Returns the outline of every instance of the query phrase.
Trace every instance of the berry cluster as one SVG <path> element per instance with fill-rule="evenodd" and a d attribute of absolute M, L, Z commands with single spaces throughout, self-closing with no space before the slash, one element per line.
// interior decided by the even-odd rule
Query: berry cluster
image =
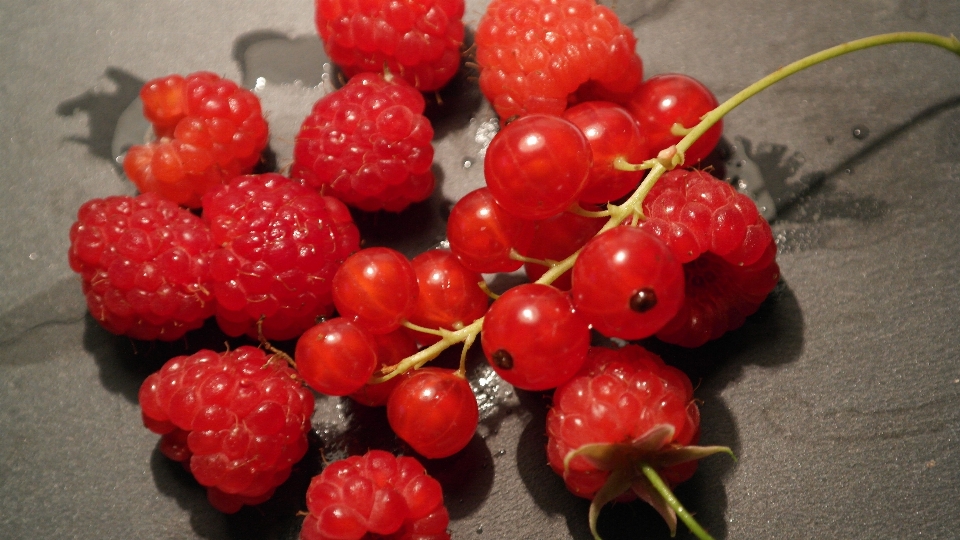
<path fill-rule="evenodd" d="M 681 74 L 659 75 L 645 80 L 634 35 L 611 10 L 590 0 L 492 0 L 476 28 L 474 53 L 480 88 L 504 123 L 485 152 L 484 185 L 455 202 L 447 223 L 448 246 L 411 257 L 387 247 L 363 248 L 351 212 L 399 211 L 430 196 L 434 189 L 432 129 L 421 92 L 441 89 L 460 67 L 464 32 L 461 0 L 316 0 L 316 24 L 325 47 L 348 81 L 316 103 L 297 134 L 289 177 L 273 172 L 250 175 L 266 145 L 268 129 L 255 94 L 207 72 L 151 80 L 140 93 L 158 140 L 129 150 L 123 168 L 143 194 L 87 202 L 71 232 L 70 266 L 80 274 L 90 311 L 107 330 L 137 339 L 178 339 L 213 315 L 224 334 L 257 338 L 273 357 L 252 346 L 175 358 L 144 382 L 140 395 L 145 426 L 160 434 L 163 454 L 188 466 L 217 508 L 228 513 L 266 500 L 305 453 L 314 391 L 385 408 L 390 427 L 411 450 L 428 459 L 452 456 L 474 439 L 480 412 L 466 375 L 467 351 L 477 339 L 491 368 L 512 386 L 529 391 L 555 391 L 548 421 L 547 460 L 574 494 L 593 499 L 591 528 L 602 505 L 629 492 L 651 503 L 674 528 L 678 515 L 700 536 L 700 529 L 669 493 L 670 487 L 692 476 L 696 460 L 724 448 L 696 446 L 700 419 L 690 379 L 635 343 L 613 350 L 592 345 L 598 335 L 630 342 L 650 338 L 694 348 L 741 326 L 780 280 L 773 234 L 751 200 L 705 170 L 679 168 L 699 164 L 716 146 L 723 126 L 716 120 L 698 137 L 686 135 L 719 103 L 702 83 Z M 301 538 L 449 538 L 440 488 L 414 459 L 377 451 L 328 465 L 310 486 Z M 488 289 L 483 275 L 521 270 L 530 280 L 498 295 Z M 423 367 L 446 349 L 463 342 L 460 368 Z M 265 342 L 297 339 L 292 359 Z"/>

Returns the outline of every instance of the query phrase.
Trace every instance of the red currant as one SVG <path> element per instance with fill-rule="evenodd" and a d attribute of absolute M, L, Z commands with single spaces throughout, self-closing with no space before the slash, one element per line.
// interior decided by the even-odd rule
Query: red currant
<path fill-rule="evenodd" d="M 590 146 L 584 134 L 572 123 L 557 116 L 537 114 L 522 117 L 504 126 L 492 140 L 487 150 L 484 162 L 484 172 L 487 185 L 495 200 L 507 211 L 519 217 L 534 220 L 545 219 L 565 210 L 577 201 L 587 182 L 592 160 Z"/>
<path fill-rule="evenodd" d="M 620 157 L 631 163 L 640 163 L 654 156 L 641 132 L 637 122 L 626 109 L 613 103 L 600 101 L 590 101 L 573 106 L 564 112 L 563 117 L 578 127 L 586 136 L 592 152 L 593 164 L 590 170 L 588 183 L 579 198 L 582 202 L 593 203 L 604 203 L 618 199 L 626 195 L 636 188 L 643 176 L 643 171 L 622 171 L 614 168 L 614 161 Z"/>
<path fill-rule="evenodd" d="M 684 276 L 682 267 L 668 247 L 654 235 L 636 227 L 619 226 L 600 234 L 586 244 L 573 267 L 571 292 L 574 304 L 595 329 L 606 336 L 632 340 L 651 336 L 661 328 L 677 313 L 684 299 Z"/>
<path fill-rule="evenodd" d="M 656 153 L 677 143 L 682 137 L 671 134 L 671 127 L 677 122 L 686 128 L 691 128 L 700 122 L 701 117 L 718 106 L 718 101 L 711 91 L 703 84 L 689 76 L 678 74 L 665 74 L 652 77 L 640 85 L 628 103 L 628 109 L 638 121 L 652 151 Z M 722 135 L 722 121 L 718 121 L 687 150 L 684 164 L 693 165 L 709 155 Z"/>
<path fill-rule="evenodd" d="M 431 459 L 450 456 L 463 449 L 473 437 L 479 421 L 479 410 L 475 395 L 464 377 L 453 370 L 427 367 L 416 370 L 393 391 L 387 404 L 388 421 L 395 434 L 423 456 Z"/>
<path fill-rule="evenodd" d="M 375 346 L 378 365 L 377 369 L 395 365 L 408 356 L 415 354 L 418 349 L 416 342 L 405 329 L 400 329 L 384 334 L 370 334 Z M 391 393 L 407 376 L 407 372 L 394 377 L 383 383 L 366 384 L 357 391 L 348 396 L 361 404 L 373 407 L 385 405 Z"/>
<path fill-rule="evenodd" d="M 377 366 L 377 354 L 374 341 L 371 335 L 354 323 L 344 318 L 334 318 L 311 327 L 297 341 L 295 352 L 298 373 L 310 387 L 326 395 L 343 396 L 356 392 L 367 383 Z"/>
<path fill-rule="evenodd" d="M 537 223 L 533 242 L 526 255 L 533 259 L 549 261 L 561 261 L 582 247 L 597 234 L 606 222 L 607 218 L 591 218 L 569 212 L 565 212 Z M 547 271 L 548 267 L 542 264 L 532 263 L 526 263 L 524 267 L 528 278 L 533 281 L 537 280 Z M 561 290 L 569 290 L 571 286 L 570 279 L 570 271 L 566 271 L 550 284 Z"/>
<path fill-rule="evenodd" d="M 447 223 L 447 237 L 451 250 L 465 267 L 473 271 L 483 273 L 510 272 L 517 270 L 522 266 L 521 262 L 510 257 L 511 251 L 523 253 L 530 247 L 534 232 L 534 222 L 519 218 L 506 212 L 495 201 L 489 189 L 484 187 L 470 192 L 458 201 L 453 207 Z"/>
<path fill-rule="evenodd" d="M 393 249 L 382 247 L 374 247 L 360 250 L 347 258 L 332 279 L 333 301 L 340 315 L 355 322 L 371 333 L 386 333 L 397 329 L 415 308 L 418 291 L 417 278 L 409 261 L 404 255 Z"/>
<path fill-rule="evenodd" d="M 426 328 L 456 330 L 483 316 L 489 304 L 489 298 L 480 286 L 483 279 L 480 273 L 467 269 L 452 252 L 438 249 L 420 254 L 411 261 L 419 286 L 419 293 L 415 309 L 408 319 L 412 323 Z M 416 340 L 422 344 L 427 345 L 439 341 L 440 336 L 415 331 Z"/>
<path fill-rule="evenodd" d="M 527 390 L 546 390 L 562 384 L 579 370 L 585 359 L 590 342 L 589 325 L 574 309 L 568 295 L 551 286 L 539 284 L 523 284 L 510 289 L 493 303 L 485 317 L 481 340 L 483 349 L 489 363 L 502 378 L 516 387 Z"/>

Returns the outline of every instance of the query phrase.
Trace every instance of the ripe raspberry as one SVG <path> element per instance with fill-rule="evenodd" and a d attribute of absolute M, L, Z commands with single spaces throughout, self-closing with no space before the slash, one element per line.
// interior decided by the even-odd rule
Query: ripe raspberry
<path fill-rule="evenodd" d="M 385 69 L 402 78 L 421 91 L 440 90 L 459 70 L 461 51 L 465 31 L 462 19 L 465 7 L 463 0 L 373 0 L 362 2 L 347 0 L 316 0 L 316 25 L 327 53 L 349 78 L 364 72 L 381 72 Z"/>
<path fill-rule="evenodd" d="M 674 531 L 677 517 L 659 492 L 653 489 L 640 465 L 652 466 L 667 484 L 673 486 L 690 478 L 696 470 L 695 460 L 720 451 L 730 451 L 723 447 L 694 447 L 699 437 L 699 410 L 693 398 L 693 387 L 688 377 L 681 371 L 665 364 L 659 357 L 634 344 L 615 350 L 598 347 L 591 348 L 584 366 L 576 376 L 556 389 L 547 419 L 547 454 L 550 467 L 564 478 L 567 488 L 576 495 L 593 500 L 591 508 L 591 529 L 595 531 L 596 515 L 602 506 L 615 499 L 628 500 L 638 496 L 655 507 Z"/>
<path fill-rule="evenodd" d="M 443 494 L 439 482 L 427 475 L 423 466 L 413 457 L 397 457 L 380 450 L 371 450 L 363 456 L 353 456 L 330 464 L 312 480 L 307 492 L 307 505 L 309 512 L 304 521 L 300 535 L 300 540 L 354 540 L 379 538 L 397 540 L 449 540 L 450 536 L 446 529 L 450 518 L 443 503 Z"/>
<path fill-rule="evenodd" d="M 225 333 L 236 336 L 244 333 L 257 337 L 257 323 L 263 317 L 262 331 L 265 338 L 275 340 L 293 339 L 315 324 L 318 317 L 329 316 L 332 312 L 331 279 L 344 259 L 359 248 L 359 233 L 346 207 L 336 199 L 323 196 L 278 174 L 241 176 L 205 196 L 203 200 L 203 218 L 210 225 L 216 249 L 211 256 L 211 275 L 215 282 L 213 291 L 218 301 L 217 321 Z"/>
<path fill-rule="evenodd" d="M 477 63 L 480 67 L 479 83 L 482 91 L 502 118 L 533 113 L 560 115 L 570 103 L 588 98 L 621 102 L 642 82 L 642 61 L 635 51 L 636 39 L 629 28 L 622 24 L 611 9 L 588 0 L 492 0 L 479 24 L 475 36 Z"/>
<path fill-rule="evenodd" d="M 193 355 L 173 358 L 158 372 L 148 377 L 140 388 L 139 397 L 144 425 L 152 431 L 162 435 L 160 449 L 168 458 L 184 463 L 200 484 L 207 487 L 209 500 L 214 507 L 225 513 L 237 512 L 244 504 L 253 505 L 266 501 L 289 476 L 292 468 L 305 454 L 308 446 L 306 437 L 314 407 L 314 395 L 297 381 L 295 372 L 281 361 L 269 358 L 262 350 L 247 345 L 222 354 L 205 349 Z"/>
<path fill-rule="evenodd" d="M 742 325 L 746 317 L 755 312 L 779 281 L 779 268 L 775 260 L 776 248 L 770 227 L 747 196 L 739 193 L 728 184 L 701 170 L 674 170 L 663 175 L 643 202 L 643 209 L 648 218 L 641 226 L 664 240 L 684 266 L 685 280 L 685 301 L 677 315 L 655 335 L 662 340 L 687 347 L 696 347 Z"/>
<path fill-rule="evenodd" d="M 424 200 L 432 193 L 435 183 L 432 167 L 434 151 L 431 142 L 434 132 L 429 120 L 423 116 L 425 105 L 423 96 L 409 85 L 400 81 L 391 82 L 374 73 L 364 73 L 353 78 L 342 88 L 321 98 L 303 123 L 296 139 L 291 176 L 305 184 L 338 198 L 347 204 L 366 211 L 386 210 L 398 213 L 411 203 Z"/>
<path fill-rule="evenodd" d="M 78 219 L 71 228 L 69 258 L 71 268 L 82 276 L 83 290 L 91 315 L 110 332 L 144 340 L 174 340 L 199 327 L 215 310 L 212 282 L 209 271 L 209 257 L 213 247 L 210 231 L 198 217 L 153 193 L 146 193 L 136 197 L 118 196 L 88 201 L 78 210 Z"/>
<path fill-rule="evenodd" d="M 155 192 L 179 204 L 193 208 L 199 207 L 201 197 L 211 189 L 239 175 L 249 173 L 259 161 L 268 139 L 268 126 L 262 114 L 260 103 L 255 94 L 210 72 L 199 72 L 188 76 L 172 75 L 150 81 L 141 89 L 140 96 L 144 104 L 144 114 L 153 125 L 158 140 L 144 145 L 133 146 L 127 152 L 123 165 L 126 174 L 142 192 Z"/>

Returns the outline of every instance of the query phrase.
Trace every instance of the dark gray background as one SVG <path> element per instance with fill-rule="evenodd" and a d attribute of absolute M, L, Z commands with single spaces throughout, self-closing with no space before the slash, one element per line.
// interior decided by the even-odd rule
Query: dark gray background
<path fill-rule="evenodd" d="M 703 400 L 703 443 L 731 445 L 739 460 L 711 456 L 678 494 L 718 538 L 956 538 L 960 527 L 960 336 L 957 332 L 960 266 L 960 59 L 931 46 L 901 45 L 868 51 L 813 68 L 765 92 L 728 116 L 719 170 L 770 199 L 784 283 L 743 329 L 697 351 L 650 345 L 699 380 L 698 397 Z M 257 1 L 0 0 L 0 399 L 0 539 L 169 539 L 296 538 L 306 481 L 319 470 L 321 446 L 329 458 L 373 447 L 401 449 L 385 430 L 382 414 L 329 399 L 319 400 L 310 456 L 272 502 L 227 517 L 212 510 L 191 477 L 156 451 L 157 437 L 141 426 L 135 393 L 144 377 L 171 356 L 223 343 L 213 328 L 192 334 L 186 344 L 150 345 L 110 336 L 87 317 L 78 279 L 67 266 L 68 230 L 84 200 L 133 191 L 116 164 L 116 146 L 135 141 L 144 133 L 134 114 L 123 115 L 144 79 L 208 69 L 260 88 L 280 167 L 288 163 L 292 137 L 313 101 L 323 94 L 323 56 L 314 33 L 310 0 Z M 674 0 L 621 1 L 617 11 L 636 31 L 647 75 L 675 70 L 696 76 L 723 99 L 783 64 L 846 40 L 901 29 L 960 34 L 960 2 L 943 0 Z M 476 363 L 474 382 L 483 411 L 479 434 L 463 454 L 428 465 L 445 486 L 454 538 L 586 538 L 586 502 L 569 495 L 546 465 L 542 450 L 546 397 L 512 392 Z M 443 185 L 434 199 L 399 216 L 360 218 L 369 244 L 392 244 L 414 254 L 442 238 L 442 219 L 453 200 L 482 183 L 481 153 L 494 116 L 464 75 L 429 112 L 437 127 L 437 169 Z M 600 517 L 604 538 L 667 538 L 666 530 L 642 504 L 608 507 Z M 486 2 L 471 1 L 464 19 L 473 28 Z"/>

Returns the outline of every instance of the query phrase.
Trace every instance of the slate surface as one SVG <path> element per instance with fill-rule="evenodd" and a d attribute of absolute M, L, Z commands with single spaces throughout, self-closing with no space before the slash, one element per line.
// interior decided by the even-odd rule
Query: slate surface
<path fill-rule="evenodd" d="M 960 59 L 929 47 L 902 44 L 832 61 L 786 81 L 733 112 L 726 121 L 727 173 L 770 195 L 783 284 L 744 328 L 696 352 L 652 345 L 698 380 L 703 414 L 703 444 L 729 444 L 739 460 L 711 457 L 677 493 L 718 538 L 955 538 L 960 524 L 960 336 L 957 332 L 960 268 Z M 289 161 L 290 144 L 299 122 L 323 91 L 323 54 L 313 30 L 310 0 L 256 1 L 0 0 L 0 439 L 0 539 L 293 539 L 306 481 L 321 468 L 320 447 L 330 457 L 372 446 L 400 449 L 384 429 L 383 415 L 329 399 L 319 400 L 311 455 L 273 502 L 226 517 L 212 510 L 192 478 L 156 451 L 157 437 L 141 426 L 135 394 L 143 378 L 169 357 L 203 346 L 219 347 L 223 340 L 212 327 L 191 336 L 188 344 L 149 345 L 111 336 L 86 315 L 80 285 L 66 264 L 67 232 L 81 203 L 90 198 L 133 192 L 114 161 L 119 148 L 143 135 L 135 113 L 126 113 L 144 79 L 208 69 L 257 86 L 272 125 L 274 149 L 281 165 Z M 849 39 L 900 29 L 960 34 L 960 2 L 933 0 L 712 0 L 640 0 L 615 6 L 638 34 L 647 75 L 677 70 L 702 79 L 722 99 L 787 62 Z M 546 466 L 542 451 L 546 397 L 510 390 L 476 362 L 474 382 L 484 408 L 479 434 L 463 454 L 429 465 L 446 488 L 454 538 L 586 538 L 586 502 L 569 495 Z M 442 188 L 435 198 L 400 216 L 361 219 L 368 241 L 418 253 L 443 237 L 442 221 L 452 201 L 482 183 L 481 148 L 492 132 L 491 110 L 464 78 L 432 110 Z M 667 538 L 666 530 L 642 504 L 607 508 L 600 519 L 604 538 Z M 486 1 L 469 1 L 466 22 L 474 27 Z"/>

